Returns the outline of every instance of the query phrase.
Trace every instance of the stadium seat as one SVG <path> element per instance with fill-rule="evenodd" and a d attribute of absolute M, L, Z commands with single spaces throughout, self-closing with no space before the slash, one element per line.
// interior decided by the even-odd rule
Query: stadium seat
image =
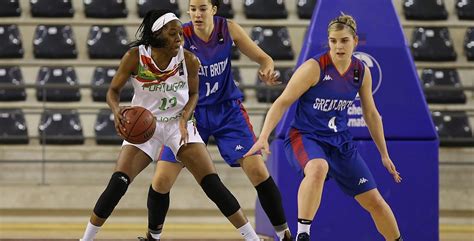
<path fill-rule="evenodd" d="M 470 146 L 474 145 L 474 142 L 472 134 L 472 129 L 469 122 L 469 118 L 465 111 L 433 111 L 432 114 L 432 118 L 437 132 L 440 139 L 440 146 Z"/>
<path fill-rule="evenodd" d="M 70 59 L 77 58 L 77 53 L 76 46 L 74 38 L 73 31 L 70 25 L 38 25 L 35 30 L 33 42 L 34 50 L 34 54 L 35 58 L 43 58 L 54 59 L 59 58 Z"/>
<path fill-rule="evenodd" d="M 415 60 L 420 61 L 455 61 L 457 57 L 449 31 L 447 27 L 418 27 L 414 29 L 411 46 L 412 54 Z"/>
<path fill-rule="evenodd" d="M 78 85 L 78 81 L 76 73 L 73 67 L 41 67 L 38 73 L 36 83 L 37 81 L 36 95 L 37 101 L 69 102 L 72 101 L 80 101 L 81 97 L 80 90 Z M 52 84 L 57 86 L 48 86 Z M 65 87 L 61 87 L 62 84 Z"/>
<path fill-rule="evenodd" d="M 232 7 L 232 2 L 229 0 L 222 0 L 224 1 L 220 1 L 220 4 L 217 12 L 216 15 L 221 16 L 223 17 L 232 19 L 234 16 L 234 11 Z"/>
<path fill-rule="evenodd" d="M 94 126 L 96 143 L 100 145 L 119 145 L 124 141 L 117 134 L 115 127 L 114 119 L 114 115 L 110 109 L 100 109 L 99 113 L 97 114 L 97 118 Z"/>
<path fill-rule="evenodd" d="M 232 60 L 236 60 L 240 59 L 240 51 L 236 45 L 234 44 L 233 43 L 232 48 L 231 58 Z"/>
<path fill-rule="evenodd" d="M 119 59 L 123 57 L 123 56 L 129 48 L 128 36 L 125 27 L 120 25 L 93 25 L 90 29 L 87 42 L 89 58 L 94 59 Z"/>
<path fill-rule="evenodd" d="M 300 19 L 311 19 L 313 11 L 314 11 L 317 1 L 318 0 L 297 0 L 297 13 Z"/>
<path fill-rule="evenodd" d="M 474 27 L 471 27 L 467 29 L 465 36 L 464 44 L 464 48 L 468 61 L 474 61 Z"/>
<path fill-rule="evenodd" d="M 24 53 L 22 46 L 22 42 L 20 33 L 18 28 L 16 24 L 12 24 L 10 25 L 0 25 L 0 42 L 2 43 L 0 46 L 0 58 L 22 58 Z"/>
<path fill-rule="evenodd" d="M 92 95 L 93 101 L 98 102 L 106 102 L 106 95 L 108 88 L 109 84 L 111 83 L 112 79 L 116 73 L 117 67 L 109 67 L 104 66 L 100 67 L 96 67 L 94 71 L 91 83 L 92 87 Z M 123 87 L 120 98 L 120 101 L 124 102 L 128 102 L 132 100 L 134 93 L 133 87 L 130 81 Z"/>
<path fill-rule="evenodd" d="M 141 18 L 143 18 L 149 10 L 154 9 L 166 9 L 170 10 L 178 17 L 182 16 L 181 15 L 178 2 L 177 0 L 137 0 L 137 5 L 138 13 Z"/>
<path fill-rule="evenodd" d="M 2 0 L 4 1 L 0 1 L 0 17 L 13 17 L 20 16 L 21 14 L 21 10 L 19 2 L 19 0 L 8 0 L 10 1 Z"/>
<path fill-rule="evenodd" d="M 72 4 L 72 0 L 30 0 L 30 9 L 32 17 L 73 17 L 74 11 Z"/>
<path fill-rule="evenodd" d="M 283 26 L 254 26 L 251 31 L 251 37 L 254 42 L 275 60 L 294 60 L 294 55 L 291 43 L 290 36 L 287 28 Z"/>
<path fill-rule="evenodd" d="M 26 95 L 23 76 L 21 70 L 18 66 L 0 66 L 0 85 L 5 85 L 18 86 L 16 87 L 0 87 L 0 101 L 22 101 L 26 100 Z"/>
<path fill-rule="evenodd" d="M 456 9 L 458 17 L 461 20 L 474 20 L 474 0 L 457 0 L 456 3 Z"/>
<path fill-rule="evenodd" d="M 242 101 L 245 101 L 245 92 L 241 85 L 242 85 L 242 80 L 240 70 L 238 67 L 232 67 L 231 69 L 234 81 L 234 82 L 239 89 L 242 93 L 243 94 L 243 98 Z"/>
<path fill-rule="evenodd" d="M 440 90 L 432 89 L 438 87 L 451 87 L 462 88 L 462 86 L 458 73 L 455 69 L 423 69 L 421 76 L 424 88 L 424 92 L 426 99 L 428 103 L 449 104 L 462 104 L 466 103 L 466 95 L 462 89 L 448 90 Z"/>
<path fill-rule="evenodd" d="M 84 10 L 86 17 L 91 18 L 126 18 L 128 14 L 128 11 L 126 7 L 126 0 L 83 0 L 84 6 Z"/>
<path fill-rule="evenodd" d="M 290 79 L 293 73 L 293 69 L 291 68 L 280 68 L 276 67 L 275 70 L 280 76 L 277 80 L 283 84 L 279 84 L 281 85 L 271 87 L 267 86 L 263 81 L 259 79 L 258 75 L 257 74 L 256 81 L 256 86 L 261 88 L 262 89 L 257 89 L 257 98 L 258 102 L 263 103 L 273 103 L 281 94 L 284 88 Z"/>
<path fill-rule="evenodd" d="M 0 109 L 0 144 L 29 144 L 28 132 L 26 123 L 23 111 L 20 109 Z"/>
<path fill-rule="evenodd" d="M 245 0 L 244 3 L 244 11 L 247 19 L 272 19 L 287 18 L 288 14 L 285 5 L 284 1 L 280 0 Z"/>
<path fill-rule="evenodd" d="M 41 116 L 39 126 L 38 125 L 40 144 L 60 144 L 64 145 L 73 144 L 84 144 L 84 139 L 81 122 L 79 117 L 79 113 L 75 110 L 71 109 L 45 109 Z"/>
<path fill-rule="evenodd" d="M 403 7 L 405 18 L 408 20 L 447 20 L 448 14 L 443 1 L 425 0 L 403 0 Z"/>

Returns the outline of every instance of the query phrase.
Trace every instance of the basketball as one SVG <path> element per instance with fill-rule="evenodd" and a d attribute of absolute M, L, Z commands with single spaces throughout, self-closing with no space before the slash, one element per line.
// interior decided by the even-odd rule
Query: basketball
<path fill-rule="evenodd" d="M 144 143 L 150 139 L 153 135 L 155 131 L 156 125 L 156 121 L 154 115 L 147 109 L 143 107 L 139 106 L 135 106 L 130 109 L 124 110 L 123 116 L 130 122 L 124 124 L 126 131 L 120 130 L 122 137 L 127 141 L 134 144 L 140 144 Z"/>

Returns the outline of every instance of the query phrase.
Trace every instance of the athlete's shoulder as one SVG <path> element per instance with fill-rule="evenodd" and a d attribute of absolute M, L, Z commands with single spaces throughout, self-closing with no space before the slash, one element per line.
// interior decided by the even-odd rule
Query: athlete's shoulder
<path fill-rule="evenodd" d="M 183 52 L 185 60 L 187 64 L 200 65 L 200 63 L 199 59 L 195 54 L 188 50 L 183 48 L 184 52 Z"/>

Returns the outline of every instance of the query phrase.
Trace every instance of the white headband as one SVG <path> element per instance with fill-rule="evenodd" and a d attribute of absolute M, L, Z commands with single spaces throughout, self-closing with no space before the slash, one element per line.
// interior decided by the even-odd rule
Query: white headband
<path fill-rule="evenodd" d="M 177 18 L 175 14 L 171 13 L 166 13 L 157 19 L 154 23 L 151 29 L 153 33 L 159 30 L 165 25 L 171 21 L 173 20 L 177 20 L 180 21 L 179 18 Z"/>

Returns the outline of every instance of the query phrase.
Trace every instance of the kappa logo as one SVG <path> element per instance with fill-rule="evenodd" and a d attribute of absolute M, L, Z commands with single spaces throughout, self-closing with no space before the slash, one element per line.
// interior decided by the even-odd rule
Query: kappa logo
<path fill-rule="evenodd" d="M 363 177 L 361 178 L 360 179 L 358 185 L 364 184 L 368 182 L 369 181 L 365 178 Z"/>
<path fill-rule="evenodd" d="M 325 78 L 324 76 L 323 81 L 333 80 L 331 76 L 329 75 L 325 75 Z"/>
<path fill-rule="evenodd" d="M 197 47 L 193 45 L 192 46 L 191 44 L 190 49 L 195 50 L 197 50 Z"/>
<path fill-rule="evenodd" d="M 238 144 L 235 148 L 235 151 L 239 151 L 243 149 L 244 147 L 239 144 L 239 146 Z"/>
<path fill-rule="evenodd" d="M 128 181 L 126 177 L 122 176 L 118 177 L 123 181 L 126 183 L 124 184 L 128 184 Z"/>

